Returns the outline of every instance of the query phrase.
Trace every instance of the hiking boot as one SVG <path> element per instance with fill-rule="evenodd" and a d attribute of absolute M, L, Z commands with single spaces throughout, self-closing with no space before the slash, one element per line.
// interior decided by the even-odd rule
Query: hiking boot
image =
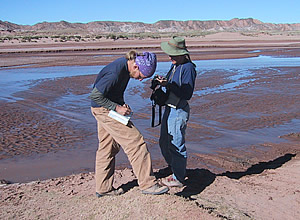
<path fill-rule="evenodd" d="M 124 193 L 124 190 L 121 188 L 117 189 L 114 189 L 108 192 L 102 193 L 100 193 L 96 192 L 96 196 L 99 198 L 103 197 L 104 196 L 116 196 L 120 195 Z"/>
<path fill-rule="evenodd" d="M 183 187 L 183 183 L 182 183 L 179 181 L 173 178 L 172 174 L 171 176 L 164 178 L 161 180 L 161 183 L 166 186 L 171 187 Z"/>
<path fill-rule="evenodd" d="M 147 188 L 149 189 L 143 190 L 142 191 L 143 194 L 148 194 L 157 195 L 162 194 L 168 192 L 169 188 L 166 186 L 162 186 L 157 183 L 151 187 Z"/>

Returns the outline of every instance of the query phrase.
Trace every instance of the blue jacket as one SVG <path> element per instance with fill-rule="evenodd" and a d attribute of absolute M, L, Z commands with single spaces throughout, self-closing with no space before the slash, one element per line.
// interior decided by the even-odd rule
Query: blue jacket
<path fill-rule="evenodd" d="M 196 70 L 194 64 L 190 62 L 188 62 L 183 64 L 177 65 L 172 64 L 171 68 L 167 76 L 168 82 L 167 86 L 167 90 L 172 92 L 183 101 L 187 101 L 188 100 L 192 97 L 194 89 L 196 76 Z"/>
<path fill-rule="evenodd" d="M 103 68 L 99 73 L 95 81 L 93 88 L 96 87 L 98 91 L 104 95 L 107 98 L 113 102 L 118 103 L 116 104 L 122 105 L 125 103 L 124 100 L 124 92 L 126 88 L 129 81 L 130 77 L 128 69 L 127 61 L 128 60 L 124 57 L 117 59 Z M 94 107 L 100 107 L 97 103 L 92 100 L 91 102 L 91 106 Z"/>

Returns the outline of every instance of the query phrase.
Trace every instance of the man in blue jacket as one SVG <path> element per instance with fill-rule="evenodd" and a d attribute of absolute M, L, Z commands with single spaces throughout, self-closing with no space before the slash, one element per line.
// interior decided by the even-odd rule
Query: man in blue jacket
<path fill-rule="evenodd" d="M 124 192 L 122 188 L 114 189 L 113 185 L 115 166 L 115 156 L 119 151 L 121 146 L 128 157 L 138 181 L 139 186 L 143 194 L 151 194 L 156 195 L 164 193 L 168 191 L 168 187 L 159 185 L 153 173 L 150 155 L 143 137 L 130 120 L 127 126 L 108 116 L 110 111 L 113 110 L 123 116 L 130 115 L 131 111 L 130 107 L 124 103 L 124 92 L 131 77 L 141 81 L 144 79 L 152 76 L 156 69 L 157 62 L 155 54 L 147 52 L 138 55 L 135 51 L 129 51 L 125 56 L 114 61 L 103 68 L 98 75 L 95 81 L 91 96 L 91 112 L 97 121 L 99 145 L 96 155 L 95 175 L 96 185 L 96 196 L 99 197 L 110 195 L 119 195 Z"/>

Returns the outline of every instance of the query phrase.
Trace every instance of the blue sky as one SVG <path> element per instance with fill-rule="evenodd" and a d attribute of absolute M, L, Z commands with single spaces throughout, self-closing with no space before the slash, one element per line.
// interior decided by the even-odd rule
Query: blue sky
<path fill-rule="evenodd" d="M 156 1 L 144 0 L 72 0 L 14 0 L 0 0 L 0 20 L 7 21 L 18 24 L 32 25 L 43 21 L 52 22 L 63 21 L 85 23 L 93 21 L 126 21 L 150 23 L 154 23 L 160 20 L 229 20 L 233 18 L 255 18 L 263 22 L 280 23 L 300 23 L 300 0 L 251 0 L 247 1 L 239 0 L 174 0 L 170 1 L 160 0 Z"/>

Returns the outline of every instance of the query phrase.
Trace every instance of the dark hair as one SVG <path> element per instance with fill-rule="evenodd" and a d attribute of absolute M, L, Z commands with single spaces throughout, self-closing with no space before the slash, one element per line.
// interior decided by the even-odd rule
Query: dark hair
<path fill-rule="evenodd" d="M 192 62 L 192 61 L 189 54 L 186 54 L 186 57 L 189 61 L 190 62 L 194 65 L 195 68 L 196 66 L 196 64 Z"/>

